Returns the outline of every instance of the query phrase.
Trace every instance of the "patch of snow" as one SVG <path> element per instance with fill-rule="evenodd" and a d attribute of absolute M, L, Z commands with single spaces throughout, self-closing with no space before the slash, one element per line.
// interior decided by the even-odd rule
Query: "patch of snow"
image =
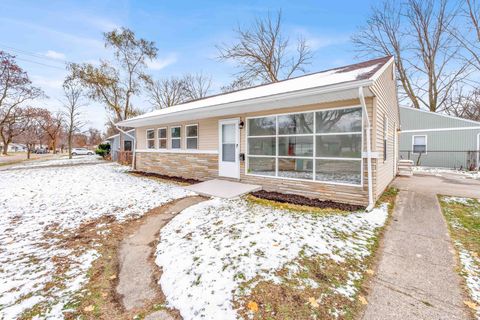
<path fill-rule="evenodd" d="M 448 203 L 456 203 L 468 205 L 471 200 L 470 198 L 458 197 L 450 196 L 446 196 L 442 198 L 442 200 Z"/>
<path fill-rule="evenodd" d="M 368 247 L 369 240 L 374 236 L 376 228 L 383 226 L 388 215 L 386 204 L 368 213 L 360 212 L 347 215 L 315 216 L 253 204 L 243 199 L 228 200 L 215 198 L 188 208 L 178 215 L 163 228 L 160 235 L 161 239 L 157 249 L 156 263 L 164 270 L 160 282 L 170 306 L 178 309 L 184 319 L 236 319 L 237 315 L 232 305 L 233 296 L 241 294 L 238 290 L 239 284 L 252 279 L 258 276 L 262 279 L 277 281 L 275 272 L 291 261 L 298 257 L 301 250 L 308 256 L 323 254 L 336 261 L 344 261 L 347 257 L 361 259 L 370 254 Z M 350 293 L 351 288 L 343 288 Z"/>
<path fill-rule="evenodd" d="M 96 250 L 90 249 L 83 250 L 64 248 L 57 237 L 45 237 L 46 232 L 62 233 L 76 228 L 84 222 L 107 215 L 112 215 L 119 221 L 139 216 L 153 208 L 175 199 L 193 194 L 180 187 L 124 173 L 130 168 L 111 163 L 55 167 L 42 167 L 35 170 L 16 169 L 0 172 L 0 319 L 14 319 L 30 308 L 39 303 L 50 306 L 49 311 L 41 318 L 63 319 L 62 309 L 72 297 L 87 281 L 86 273 L 97 256 Z M 54 286 L 46 292 L 42 291 L 46 284 L 54 279 L 57 265 L 53 262 L 59 258 L 68 258 L 71 263 L 65 274 L 60 274 L 60 281 L 65 287 Z M 45 162 L 59 164 L 59 159 Z M 81 158 L 74 158 L 77 163 Z"/>
<path fill-rule="evenodd" d="M 465 249 L 461 248 L 459 251 L 459 255 L 463 268 L 464 275 L 472 300 L 477 304 L 475 305 L 480 306 L 480 259 L 472 255 Z M 477 319 L 480 319 L 480 309 L 477 309 L 477 314 L 476 312 Z"/>
<path fill-rule="evenodd" d="M 441 176 L 445 174 L 453 174 L 460 175 L 465 178 L 478 179 L 480 179 L 480 172 L 478 171 L 466 171 L 444 168 L 428 167 L 416 166 L 415 166 L 411 168 L 413 168 L 413 172 L 432 174 L 432 175 Z"/>

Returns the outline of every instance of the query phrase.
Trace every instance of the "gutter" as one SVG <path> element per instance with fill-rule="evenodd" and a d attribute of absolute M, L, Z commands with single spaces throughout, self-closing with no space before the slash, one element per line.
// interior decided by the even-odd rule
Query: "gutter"
<path fill-rule="evenodd" d="M 369 118 L 367 109 L 364 95 L 363 86 L 359 86 L 358 89 L 359 99 L 363 110 L 367 125 L 365 130 L 366 130 L 367 157 L 367 165 L 368 187 L 368 205 L 365 211 L 369 212 L 373 209 L 374 205 L 373 193 L 372 174 L 372 163 L 371 140 L 371 123 Z"/>
<path fill-rule="evenodd" d="M 136 154 L 136 138 L 120 128 L 118 125 L 112 122 L 114 125 L 120 132 L 133 139 L 133 147 L 132 164 L 132 170 L 136 169 L 135 168 Z"/>

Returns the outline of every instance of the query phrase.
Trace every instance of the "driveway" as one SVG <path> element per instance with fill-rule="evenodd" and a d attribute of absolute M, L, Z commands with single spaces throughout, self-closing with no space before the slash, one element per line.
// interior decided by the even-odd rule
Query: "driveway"
<path fill-rule="evenodd" d="M 408 178 L 397 178 L 394 184 L 400 191 L 391 223 L 387 228 L 381 251 L 381 255 L 377 272 L 371 284 L 371 290 L 367 307 L 362 318 L 367 319 L 470 319 L 469 313 L 464 305 L 464 294 L 460 277 L 456 272 L 457 263 L 445 220 L 444 220 L 436 194 L 480 198 L 480 181 L 451 174 L 443 174 L 442 176 L 428 175 L 418 175 Z"/>

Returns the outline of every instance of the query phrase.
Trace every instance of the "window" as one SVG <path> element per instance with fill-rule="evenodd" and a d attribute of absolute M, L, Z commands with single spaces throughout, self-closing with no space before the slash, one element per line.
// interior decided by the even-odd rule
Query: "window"
<path fill-rule="evenodd" d="M 159 128 L 158 131 L 158 148 L 161 149 L 166 149 L 167 147 L 167 129 L 165 128 Z"/>
<path fill-rule="evenodd" d="M 426 153 L 427 151 L 427 136 L 423 135 L 419 136 L 413 136 L 412 139 L 412 149 L 413 153 Z"/>
<path fill-rule="evenodd" d="M 247 174 L 270 176 L 284 178 L 361 185 L 362 181 L 362 111 L 360 107 L 317 111 L 252 118 L 247 118 Z"/>
<path fill-rule="evenodd" d="M 155 133 L 154 129 L 147 129 L 146 131 L 146 135 L 147 149 L 154 149 L 155 147 L 155 140 L 154 133 Z"/>
<path fill-rule="evenodd" d="M 126 140 L 124 142 L 124 151 L 132 151 L 132 141 Z"/>
<path fill-rule="evenodd" d="M 180 149 L 181 147 L 181 127 L 179 126 L 177 127 L 171 127 L 171 148 L 174 149 Z"/>
<path fill-rule="evenodd" d="M 186 149 L 198 149 L 198 125 L 196 124 L 192 124 L 194 125 L 189 125 L 185 126 L 186 132 Z"/>

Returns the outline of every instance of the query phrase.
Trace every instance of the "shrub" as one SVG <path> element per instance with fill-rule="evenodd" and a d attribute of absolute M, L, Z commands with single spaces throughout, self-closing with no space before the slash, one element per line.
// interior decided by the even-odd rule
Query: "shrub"
<path fill-rule="evenodd" d="M 105 160 L 110 153 L 110 145 L 107 143 L 102 143 L 101 145 L 100 143 L 95 151 L 96 154 L 102 156 Z"/>

